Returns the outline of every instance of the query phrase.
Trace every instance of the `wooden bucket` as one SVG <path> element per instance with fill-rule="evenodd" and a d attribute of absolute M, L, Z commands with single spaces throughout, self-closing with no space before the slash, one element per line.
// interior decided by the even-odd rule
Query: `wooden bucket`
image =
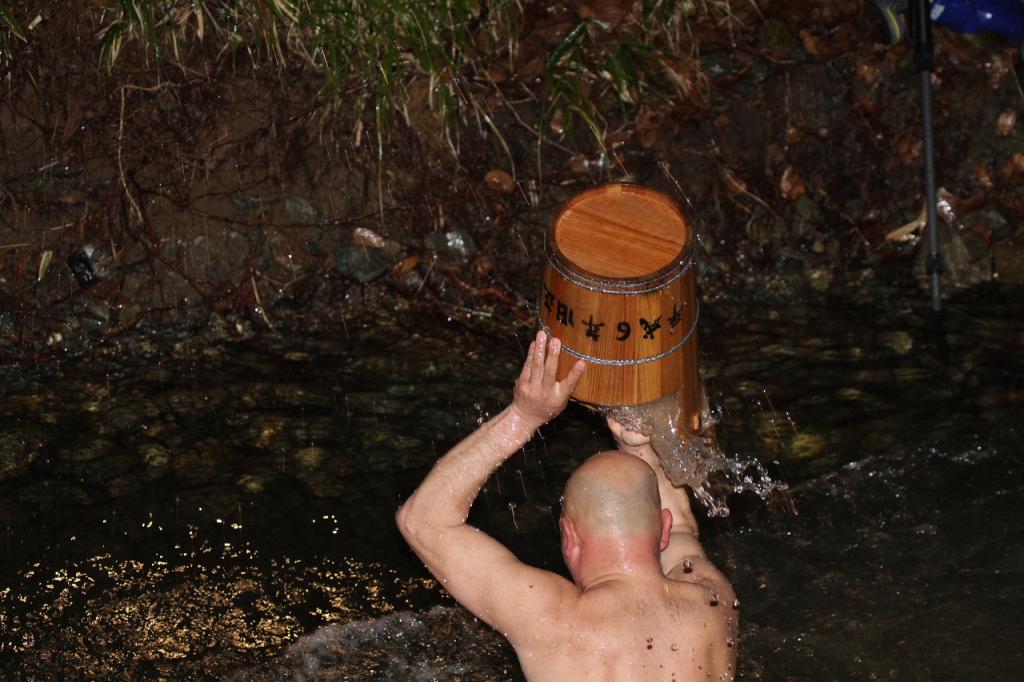
<path fill-rule="evenodd" d="M 549 227 L 546 244 L 547 260 L 538 310 L 544 328 L 563 342 L 564 353 L 559 364 L 559 379 L 563 378 L 578 357 L 588 361 L 588 369 L 573 396 L 580 401 L 601 405 L 635 405 L 654 401 L 678 390 L 685 423 L 695 432 L 699 430 L 703 399 L 698 367 L 696 330 L 698 308 L 692 264 L 693 250 L 692 230 L 676 204 L 667 196 L 654 190 L 630 184 L 612 184 L 585 191 L 568 202 Z"/>

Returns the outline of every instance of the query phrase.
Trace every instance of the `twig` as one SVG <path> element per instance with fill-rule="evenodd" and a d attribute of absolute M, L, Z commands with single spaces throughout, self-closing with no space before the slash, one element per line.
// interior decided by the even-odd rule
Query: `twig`
<path fill-rule="evenodd" d="M 123 189 L 140 223 L 145 222 L 140 208 L 127 184 L 124 169 L 122 152 L 125 116 L 125 91 L 128 86 L 122 86 L 120 93 L 120 108 L 117 157 L 119 176 Z"/>
<path fill-rule="evenodd" d="M 254 273 L 254 275 L 250 276 L 250 280 L 256 303 L 258 307 L 257 311 L 269 328 L 273 331 L 275 331 L 274 325 L 271 321 L 261 300 Z"/>

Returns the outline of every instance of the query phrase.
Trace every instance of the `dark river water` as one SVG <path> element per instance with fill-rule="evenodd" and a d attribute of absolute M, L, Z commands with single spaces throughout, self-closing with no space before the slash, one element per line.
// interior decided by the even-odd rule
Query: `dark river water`
<path fill-rule="evenodd" d="M 393 513 L 441 453 L 508 401 L 527 335 L 484 339 L 443 323 L 430 332 L 350 326 L 333 336 L 262 336 L 239 341 L 208 335 L 134 338 L 55 366 L 3 369 L 0 442 L 0 679 L 515 680 L 522 678 L 510 647 L 441 593 L 393 527 Z M 700 327 L 702 364 L 725 452 L 758 459 L 790 489 L 764 502 L 750 494 L 731 498 L 732 516 L 702 525 L 707 550 L 733 582 L 743 606 L 739 673 L 745 680 L 1016 680 L 1024 666 L 1024 409 L 1024 300 L 1019 289 L 989 287 L 949 300 L 941 329 L 930 323 L 918 292 L 781 307 L 746 295 L 705 302 Z M 470 518 L 536 566 L 562 571 L 557 534 L 558 496 L 569 472 L 589 454 L 612 445 L 599 418 L 574 405 L 492 478 Z"/>

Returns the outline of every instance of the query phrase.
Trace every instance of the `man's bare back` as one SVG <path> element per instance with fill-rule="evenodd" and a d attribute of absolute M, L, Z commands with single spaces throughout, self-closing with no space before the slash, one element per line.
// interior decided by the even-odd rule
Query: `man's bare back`
<path fill-rule="evenodd" d="M 582 593 L 573 605 L 552 616 L 550 623 L 520 641 L 512 641 L 526 677 L 532 681 L 604 680 L 619 682 L 658 680 L 732 680 L 734 675 L 733 639 L 736 621 L 731 603 L 711 606 L 712 593 L 708 588 L 688 581 L 666 579 L 641 583 L 609 583 Z"/>
<path fill-rule="evenodd" d="M 578 468 L 567 483 L 560 523 L 563 556 L 573 580 L 524 564 L 494 539 L 465 523 L 470 506 L 489 475 L 533 436 L 537 428 L 561 412 L 584 369 L 580 362 L 562 383 L 555 380 L 559 348 L 558 339 L 547 340 L 542 332 L 532 346 L 516 387 L 514 402 L 443 456 L 396 516 L 399 528 L 417 555 L 460 603 L 504 635 L 515 649 L 526 677 L 532 681 L 608 680 L 618 682 L 657 680 L 734 680 L 738 613 L 734 592 L 725 578 L 705 557 L 686 493 L 670 484 L 646 438 L 609 422 L 620 449 L 595 455 Z"/>

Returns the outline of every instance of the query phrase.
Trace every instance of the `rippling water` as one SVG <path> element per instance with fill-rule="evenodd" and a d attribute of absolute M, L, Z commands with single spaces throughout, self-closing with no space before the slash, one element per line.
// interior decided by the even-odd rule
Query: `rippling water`
<path fill-rule="evenodd" d="M 447 599 L 404 546 L 391 515 L 438 455 L 508 399 L 523 347 L 516 338 L 485 339 L 441 327 L 430 334 L 365 328 L 336 338 L 266 337 L 245 341 L 169 337 L 134 340 L 55 367 L 7 371 L 0 411 L 0 675 L 5 679 L 106 678 L 364 679 L 522 679 L 509 646 Z M 1024 403 L 1024 302 L 1018 290 L 991 288 L 949 302 L 942 334 L 896 297 L 867 305 L 842 299 L 786 309 L 741 297 L 706 302 L 701 326 L 702 362 L 723 448 L 732 455 L 757 458 L 791 489 L 788 498 L 733 497 L 729 520 L 703 524 L 705 542 L 744 602 L 739 673 L 743 679 L 1015 679 L 1024 658 L 1017 645 L 1024 633 L 1024 536 L 1021 414 Z M 557 541 L 557 501 L 568 472 L 591 452 L 611 445 L 599 418 L 575 406 L 504 467 L 486 489 L 470 518 L 535 565 L 562 571 Z"/>

